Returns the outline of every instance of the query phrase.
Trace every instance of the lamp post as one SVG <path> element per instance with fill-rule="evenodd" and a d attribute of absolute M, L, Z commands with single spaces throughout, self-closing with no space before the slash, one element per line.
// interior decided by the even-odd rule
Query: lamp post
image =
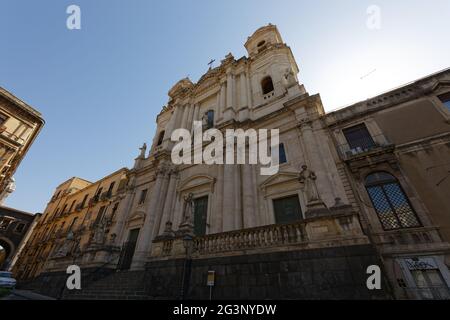
<path fill-rule="evenodd" d="M 183 236 L 183 245 L 185 249 L 186 255 L 184 262 L 183 269 L 182 282 L 180 294 L 180 299 L 183 300 L 185 299 L 186 292 L 188 289 L 189 285 L 189 281 L 191 270 L 191 254 L 193 243 L 193 238 L 192 234 L 188 233 Z"/>

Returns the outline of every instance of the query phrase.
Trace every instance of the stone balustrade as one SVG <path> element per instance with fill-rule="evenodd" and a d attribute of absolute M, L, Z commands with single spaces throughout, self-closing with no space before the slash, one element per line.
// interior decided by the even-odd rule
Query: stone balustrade
<path fill-rule="evenodd" d="M 193 252 L 203 254 L 215 253 L 240 250 L 294 244 L 299 244 L 307 241 L 307 235 L 305 229 L 305 223 L 298 222 L 293 224 L 277 225 L 272 225 L 248 229 L 245 229 L 222 233 L 203 236 L 194 238 L 194 243 Z"/>
<path fill-rule="evenodd" d="M 196 257 L 214 255 L 240 253 L 246 251 L 277 250 L 281 248 L 295 247 L 296 249 L 303 248 L 312 248 L 336 246 L 346 244 L 360 244 L 368 241 L 362 231 L 356 213 L 348 213 L 341 214 L 330 214 L 330 216 L 311 218 L 289 224 L 276 224 L 201 236 L 194 237 L 191 246 L 191 256 Z M 153 242 L 150 256 L 152 259 L 182 257 L 186 255 L 187 250 L 183 241 L 183 235 L 176 235 L 172 236 L 158 236 Z"/>

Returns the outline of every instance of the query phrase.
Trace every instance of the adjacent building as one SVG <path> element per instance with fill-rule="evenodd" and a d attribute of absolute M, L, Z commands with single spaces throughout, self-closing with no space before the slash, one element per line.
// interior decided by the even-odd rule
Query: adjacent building
<path fill-rule="evenodd" d="M 13 176 L 19 165 L 44 125 L 44 121 L 41 114 L 6 90 L 0 87 L 0 204 L 3 203 L 7 196 L 15 190 L 15 185 Z"/>
<path fill-rule="evenodd" d="M 446 70 L 390 92 L 326 115 L 319 94 L 309 94 L 298 78 L 299 70 L 294 57 L 275 26 L 270 24 L 257 30 L 244 44 L 249 55 L 236 59 L 229 53 L 216 68 L 211 68 L 195 83 L 187 78 L 180 80 L 169 92 L 169 100 L 158 116 L 156 133 L 149 149 L 144 144 L 131 170 L 123 169 L 93 184 L 75 177 L 57 188 L 39 224 L 16 265 L 16 275 L 34 289 L 63 298 L 102 298 L 102 291 L 120 299 L 131 290 L 136 298 L 178 298 L 207 299 L 212 291 L 213 298 L 360 299 L 379 298 L 433 299 L 450 297 L 449 246 L 449 114 L 450 70 Z M 183 128 L 193 132 L 194 121 L 202 121 L 203 129 L 214 128 L 223 133 L 228 129 L 279 129 L 279 172 L 270 176 L 261 175 L 261 164 L 173 164 L 171 158 L 173 130 Z M 87 286 L 79 292 L 64 291 L 65 270 L 71 263 L 82 267 Z M 366 285 L 368 266 L 379 265 L 383 276 L 382 290 L 370 290 Z M 215 274 L 213 292 L 207 285 L 207 274 Z M 251 142 L 240 146 L 248 153 Z"/>
<path fill-rule="evenodd" d="M 0 246 L 3 248 L 0 251 L 0 270 L 8 269 L 12 267 L 18 255 L 27 241 L 34 228 L 35 224 L 39 220 L 40 214 L 33 214 L 11 208 L 0 206 Z"/>

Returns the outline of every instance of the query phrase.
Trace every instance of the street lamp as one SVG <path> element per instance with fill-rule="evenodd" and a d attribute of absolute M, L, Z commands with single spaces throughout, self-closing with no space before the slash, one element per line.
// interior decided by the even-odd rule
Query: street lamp
<path fill-rule="evenodd" d="M 182 285 L 181 283 L 180 299 L 183 300 L 185 299 L 185 294 L 189 286 L 189 281 L 191 270 L 191 253 L 193 242 L 193 236 L 189 233 L 188 233 L 183 236 L 183 245 L 185 249 L 186 255 L 183 268 Z"/>

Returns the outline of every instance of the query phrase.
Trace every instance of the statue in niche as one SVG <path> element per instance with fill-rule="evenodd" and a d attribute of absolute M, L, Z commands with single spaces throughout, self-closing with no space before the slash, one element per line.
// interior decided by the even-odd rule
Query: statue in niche
<path fill-rule="evenodd" d="M 307 165 L 302 165 L 302 169 L 299 175 L 299 181 L 300 183 L 305 185 L 305 191 L 307 198 L 308 204 L 316 202 L 321 201 L 318 193 L 316 185 L 316 181 L 317 177 L 314 171 L 308 169 Z"/>

